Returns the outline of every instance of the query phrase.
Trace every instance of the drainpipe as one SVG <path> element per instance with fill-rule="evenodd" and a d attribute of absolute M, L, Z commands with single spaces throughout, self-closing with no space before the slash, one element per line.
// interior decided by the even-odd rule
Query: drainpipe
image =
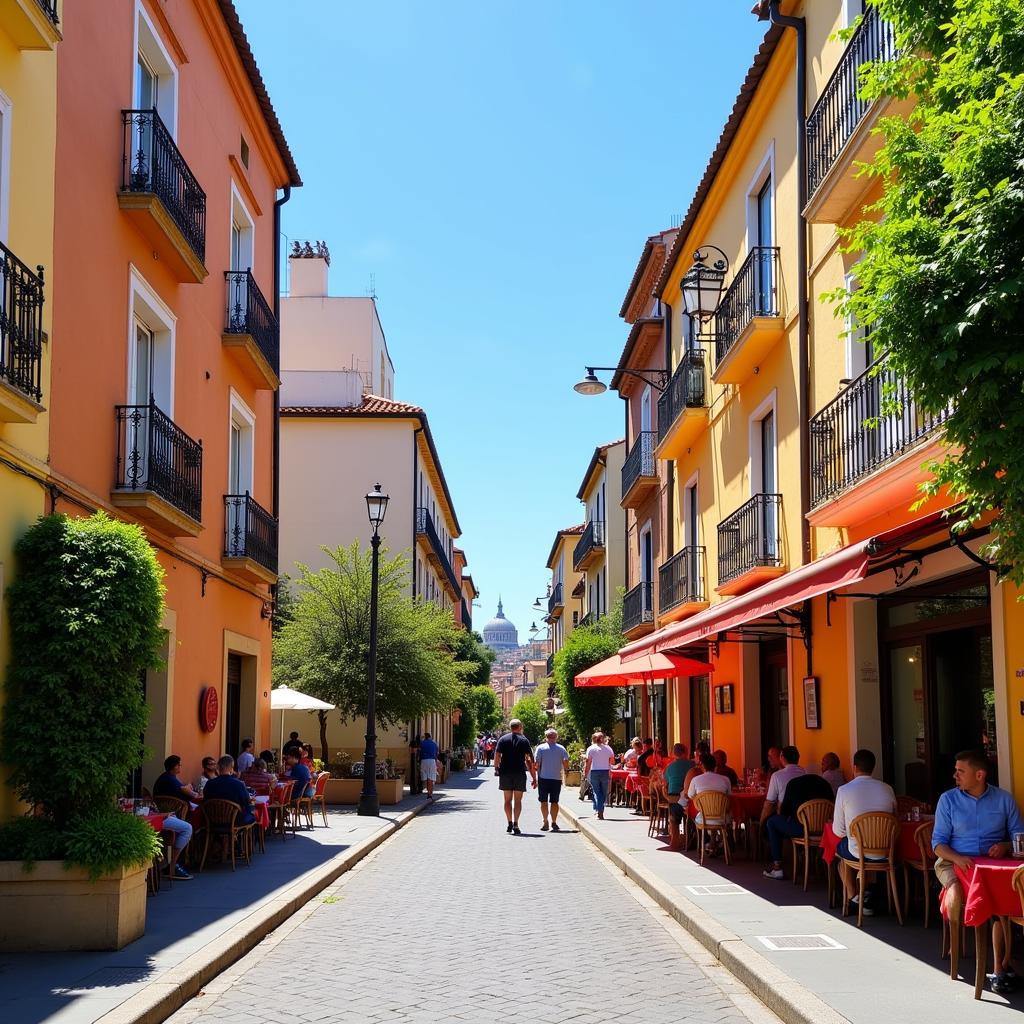
<path fill-rule="evenodd" d="M 803 565 L 811 562 L 811 533 L 808 519 L 810 491 L 809 374 L 808 237 L 808 226 L 803 213 L 807 201 L 806 188 L 807 145 L 806 140 L 807 84 L 806 64 L 807 58 L 806 19 L 802 17 L 783 16 L 779 11 L 780 0 L 769 0 L 769 18 L 772 24 L 794 29 L 797 36 L 796 95 L 798 203 L 797 259 L 798 267 L 798 310 L 799 314 L 798 399 L 801 511 L 801 544 Z M 807 674 L 812 675 L 812 655 L 809 633 L 806 638 L 807 660 Z M 804 610 L 809 626 L 810 602 L 804 602 Z"/>
<path fill-rule="evenodd" d="M 413 515 L 412 534 L 413 540 L 414 562 L 412 576 L 412 598 L 416 598 L 417 592 L 416 553 L 416 530 L 418 470 L 418 436 L 423 430 L 422 425 L 415 428 L 412 435 L 413 445 L 413 467 L 412 490 L 413 500 L 412 505 Z"/>
<path fill-rule="evenodd" d="M 283 195 L 274 201 L 273 218 L 274 244 L 274 278 L 273 311 L 280 331 L 281 251 L 280 232 L 281 208 L 291 197 L 291 186 L 286 184 L 283 188 Z M 278 387 L 273 394 L 273 479 L 272 512 L 275 519 L 279 517 L 280 495 L 280 391 Z"/>
<path fill-rule="evenodd" d="M 667 506 L 665 536 L 663 542 L 665 546 L 666 560 L 674 555 L 674 532 L 673 527 L 674 505 L 674 460 L 667 460 Z M 662 300 L 664 312 L 664 322 L 663 326 L 665 353 L 665 365 L 667 377 L 670 378 L 672 373 L 672 308 L 670 304 Z"/>
<path fill-rule="evenodd" d="M 629 530 L 629 509 L 624 511 L 624 579 L 626 591 L 630 590 L 630 575 Z M 630 448 L 629 440 L 630 432 L 630 413 L 629 400 L 620 393 L 620 397 L 624 403 L 624 436 L 626 440 L 626 447 L 625 454 L 628 459 Z M 634 524 L 638 526 L 638 518 L 634 509 Z"/>

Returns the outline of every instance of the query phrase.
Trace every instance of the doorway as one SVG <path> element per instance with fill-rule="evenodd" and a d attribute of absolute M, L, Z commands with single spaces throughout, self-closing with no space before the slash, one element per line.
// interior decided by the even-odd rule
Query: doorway
<path fill-rule="evenodd" d="M 988 577 L 971 574 L 942 584 L 917 588 L 901 596 L 882 599 L 878 610 L 883 672 L 882 705 L 884 778 L 900 793 L 934 805 L 940 793 L 950 788 L 956 752 L 967 749 L 984 750 L 990 762 L 989 782 L 998 785 L 998 740 L 995 718 L 995 696 Z"/>
<path fill-rule="evenodd" d="M 706 675 L 690 678 L 690 717 L 692 729 L 691 754 L 699 742 L 704 741 L 711 742 L 710 677 Z"/>
<path fill-rule="evenodd" d="M 762 643 L 760 649 L 761 756 L 771 747 L 782 747 L 790 744 L 788 665 L 786 641 L 781 639 Z"/>
<path fill-rule="evenodd" d="M 225 714 L 225 752 L 236 758 L 240 747 L 242 685 L 242 670 L 243 660 L 242 656 L 234 653 L 228 653 L 227 660 Z"/>

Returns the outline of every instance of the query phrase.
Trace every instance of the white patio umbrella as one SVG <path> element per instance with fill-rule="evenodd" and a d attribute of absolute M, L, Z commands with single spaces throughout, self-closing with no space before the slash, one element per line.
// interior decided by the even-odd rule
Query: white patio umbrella
<path fill-rule="evenodd" d="M 271 690 L 271 709 L 281 712 L 280 721 L 279 744 L 279 752 L 283 747 L 283 726 L 284 710 L 302 710 L 306 711 L 335 709 L 335 705 L 323 701 L 309 695 L 293 689 L 285 685 Z"/>

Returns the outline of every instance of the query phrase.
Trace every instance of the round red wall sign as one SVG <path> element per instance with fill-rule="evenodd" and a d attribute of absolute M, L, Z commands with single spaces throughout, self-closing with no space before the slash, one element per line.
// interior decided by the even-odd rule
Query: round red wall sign
<path fill-rule="evenodd" d="M 213 732 L 218 723 L 219 702 L 216 689 L 209 685 L 202 690 L 200 700 L 200 709 L 199 713 L 200 725 L 204 732 Z"/>

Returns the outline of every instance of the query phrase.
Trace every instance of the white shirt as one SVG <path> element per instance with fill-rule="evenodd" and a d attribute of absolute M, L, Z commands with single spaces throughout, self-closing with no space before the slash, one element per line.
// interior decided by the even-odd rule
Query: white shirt
<path fill-rule="evenodd" d="M 824 772 L 821 776 L 831 785 L 834 794 L 837 793 L 839 788 L 845 784 L 845 778 L 841 769 L 830 769 Z"/>
<path fill-rule="evenodd" d="M 238 774 L 241 774 L 250 769 L 256 758 L 249 750 L 239 754 L 236 764 Z"/>
<path fill-rule="evenodd" d="M 782 803 L 786 787 L 791 779 L 805 774 L 805 770 L 797 764 L 785 766 L 771 775 L 766 796 L 766 802 Z"/>
<path fill-rule="evenodd" d="M 896 798 L 891 786 L 870 776 L 860 774 L 837 790 L 833 820 L 833 830 L 838 837 L 848 836 L 849 824 L 861 814 L 880 811 L 894 814 L 896 806 Z M 859 847 L 851 836 L 849 842 L 850 853 L 855 856 L 859 856 Z"/>
<path fill-rule="evenodd" d="M 623 767 L 635 767 L 639 756 L 639 752 L 632 748 L 629 748 L 623 756 Z"/>
<path fill-rule="evenodd" d="M 692 779 L 686 796 L 691 799 L 700 793 L 710 791 L 714 791 L 731 794 L 731 783 L 728 777 L 717 773 L 705 771 Z M 702 815 L 698 814 L 697 819 L 699 823 L 703 823 Z M 721 819 L 714 819 L 715 824 Z M 680 798 L 680 804 L 684 799 Z"/>
<path fill-rule="evenodd" d="M 611 747 L 605 744 L 593 744 L 587 748 L 586 755 L 590 760 L 590 766 L 591 770 L 609 770 L 611 763 L 614 759 L 615 755 Z"/>

